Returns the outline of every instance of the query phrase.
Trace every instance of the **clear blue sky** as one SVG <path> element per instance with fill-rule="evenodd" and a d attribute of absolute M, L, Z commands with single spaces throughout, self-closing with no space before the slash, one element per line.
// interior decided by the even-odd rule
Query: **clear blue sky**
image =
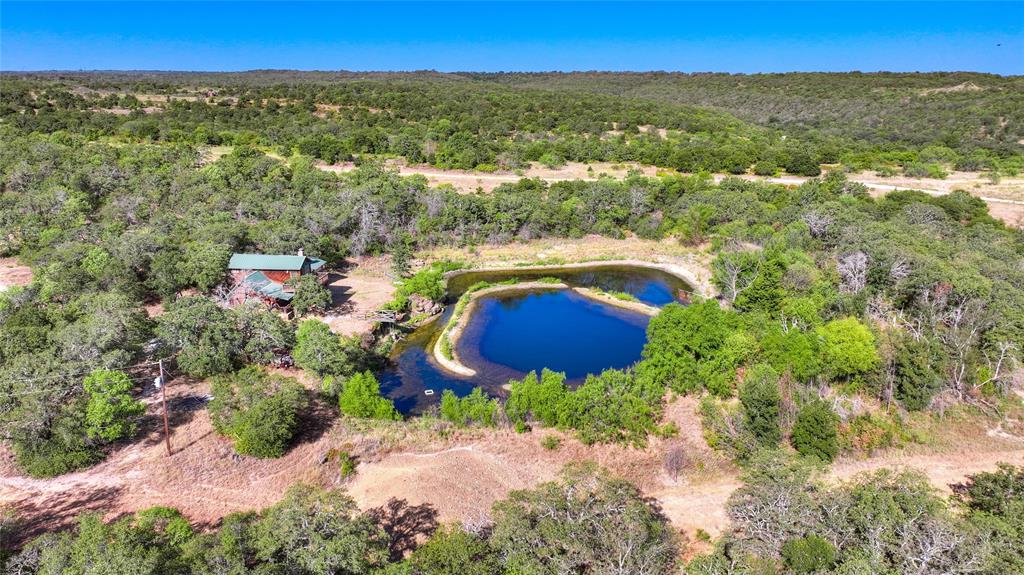
<path fill-rule="evenodd" d="M 555 3 L 499 2 L 495 3 L 117 2 L 0 2 L 0 70 L 84 69 L 221 70 L 259 69 L 508 71 L 567 70 L 651 70 L 739 72 L 884 70 L 903 71 L 967 70 L 1024 75 L 1024 2 L 923 2 L 667 3 L 569 2 Z"/>

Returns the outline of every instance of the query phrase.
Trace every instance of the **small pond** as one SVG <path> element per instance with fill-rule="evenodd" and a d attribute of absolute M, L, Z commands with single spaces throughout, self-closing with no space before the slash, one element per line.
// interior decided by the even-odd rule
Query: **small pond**
<path fill-rule="evenodd" d="M 383 391 L 404 414 L 420 412 L 439 402 L 443 390 L 450 389 L 461 396 L 480 386 L 491 395 L 503 395 L 508 379 L 520 379 L 530 371 L 546 368 L 565 372 L 570 383 L 579 383 L 589 374 L 612 368 L 627 368 L 639 359 L 645 340 L 649 316 L 591 299 L 568 290 L 542 290 L 481 296 L 455 349 L 463 363 L 478 372 L 472 377 L 460 376 L 443 369 L 433 361 L 432 349 L 441 329 L 448 321 L 453 305 L 436 320 L 417 329 L 396 345 L 391 357 L 391 365 L 378 374 Z M 472 271 L 454 275 L 448 282 L 450 304 L 470 286 L 480 281 L 498 282 L 512 278 L 526 281 L 543 277 L 556 277 L 569 285 L 629 293 L 648 305 L 664 306 L 692 289 L 679 278 L 656 269 L 618 265 L 596 265 L 592 267 L 531 270 Z M 430 388 L 434 395 L 424 394 Z"/>

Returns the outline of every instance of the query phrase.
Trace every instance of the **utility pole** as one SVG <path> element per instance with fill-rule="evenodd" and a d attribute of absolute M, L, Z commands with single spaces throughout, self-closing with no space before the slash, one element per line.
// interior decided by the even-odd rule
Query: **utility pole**
<path fill-rule="evenodd" d="M 160 389 L 162 404 L 164 429 L 167 455 L 171 456 L 171 447 L 169 429 L 168 408 L 167 410 L 165 377 L 162 360 L 159 360 L 159 376 L 155 382 L 156 386 Z"/>

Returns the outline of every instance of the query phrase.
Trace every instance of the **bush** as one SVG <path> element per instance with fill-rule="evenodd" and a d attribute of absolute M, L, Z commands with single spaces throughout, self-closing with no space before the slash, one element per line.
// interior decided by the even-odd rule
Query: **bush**
<path fill-rule="evenodd" d="M 786 565 L 796 573 L 801 574 L 812 573 L 831 568 L 836 560 L 836 548 L 828 541 L 815 535 L 808 536 L 787 541 L 781 548 L 781 553 Z"/>
<path fill-rule="evenodd" d="M 760 176 L 774 176 L 778 171 L 778 166 L 774 162 L 767 160 L 763 160 L 758 162 L 753 166 L 754 174 Z"/>
<path fill-rule="evenodd" d="M 631 371 L 607 370 L 598 375 L 591 375 L 573 392 L 564 384 L 565 374 L 544 370 L 540 378 L 534 373 L 528 374 L 523 380 L 511 382 L 511 391 L 505 406 L 506 413 L 517 429 L 525 429 L 528 419 L 537 420 L 548 426 L 574 429 L 581 441 L 587 444 L 612 442 L 633 444 L 639 446 L 645 444 L 649 433 L 657 432 L 657 422 L 663 410 L 663 389 L 643 383 Z"/>
<path fill-rule="evenodd" d="M 541 441 L 541 446 L 545 449 L 551 451 L 559 448 L 562 442 L 561 438 L 555 435 L 546 435 Z"/>
<path fill-rule="evenodd" d="M 791 434 L 791 442 L 794 448 L 802 455 L 815 457 L 825 462 L 832 462 L 839 450 L 837 430 L 838 417 L 829 405 L 821 400 L 813 400 L 799 409 Z"/>
<path fill-rule="evenodd" d="M 385 307 L 400 311 L 406 310 L 408 306 L 408 299 L 412 294 L 417 294 L 436 302 L 442 302 L 446 295 L 447 282 L 444 277 L 445 272 L 456 270 L 465 266 L 461 263 L 446 260 L 442 260 L 420 270 L 411 277 L 401 280 L 396 290 L 394 299 Z"/>
<path fill-rule="evenodd" d="M 329 375 L 346 376 L 353 374 L 367 362 L 367 353 L 362 349 L 359 337 L 343 338 L 332 332 L 327 324 L 315 319 L 302 321 L 296 333 L 296 343 L 293 354 L 296 363 L 300 368 L 311 371 L 321 377 Z"/>
<path fill-rule="evenodd" d="M 298 413 L 307 403 L 304 388 L 293 378 L 269 374 L 259 367 L 251 366 L 234 373 L 215 378 L 212 385 L 213 399 L 210 404 L 210 412 L 214 427 L 220 433 L 232 439 L 237 453 L 264 458 L 271 458 L 283 455 L 298 428 Z"/>
<path fill-rule="evenodd" d="M 345 382 L 339 397 L 339 407 L 344 414 L 354 417 L 385 420 L 400 420 L 401 416 L 396 410 L 392 401 L 381 396 L 379 384 L 374 375 L 369 370 L 354 375 Z"/>
<path fill-rule="evenodd" d="M 19 467 L 32 477 L 39 478 L 46 478 L 53 477 L 88 467 L 102 460 L 104 454 L 94 447 L 87 445 L 80 437 L 65 437 L 57 436 L 44 440 L 40 440 L 27 444 L 19 442 L 14 442 L 14 449 Z"/>

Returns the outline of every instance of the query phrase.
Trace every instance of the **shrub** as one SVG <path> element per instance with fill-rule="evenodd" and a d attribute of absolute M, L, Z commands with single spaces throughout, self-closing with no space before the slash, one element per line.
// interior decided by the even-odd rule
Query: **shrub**
<path fill-rule="evenodd" d="M 801 574 L 812 573 L 831 568 L 836 560 L 836 549 L 830 542 L 816 535 L 807 535 L 809 536 L 789 540 L 782 546 L 781 553 L 786 565 L 796 573 Z"/>
<path fill-rule="evenodd" d="M 774 176 L 778 171 L 778 165 L 769 160 L 760 160 L 753 166 L 754 174 L 761 176 Z"/>
<path fill-rule="evenodd" d="M 80 437 L 63 437 L 57 436 L 44 440 L 38 440 L 31 443 L 15 442 L 14 448 L 19 467 L 32 477 L 39 478 L 46 478 L 53 477 L 91 466 L 103 459 L 103 453 L 94 447 L 87 445 Z"/>
<path fill-rule="evenodd" d="M 829 405 L 821 400 L 813 400 L 799 409 L 791 434 L 791 441 L 794 448 L 802 455 L 815 457 L 825 462 L 831 462 L 838 453 L 839 449 L 837 430 L 838 417 Z"/>
<path fill-rule="evenodd" d="M 412 276 L 401 281 L 396 290 L 394 299 L 386 307 L 400 311 L 407 309 L 408 305 L 408 299 L 412 294 L 417 294 L 439 303 L 444 300 L 446 293 L 446 281 L 444 277 L 445 272 L 456 270 L 465 267 L 462 263 L 444 260 L 432 264 L 420 270 Z"/>
<path fill-rule="evenodd" d="M 541 446 L 547 450 L 552 451 L 560 447 L 562 441 L 560 437 L 553 435 L 546 435 L 541 441 Z"/>
<path fill-rule="evenodd" d="M 296 333 L 296 343 L 293 354 L 296 363 L 300 368 L 311 371 L 322 377 L 328 375 L 349 376 L 366 363 L 366 353 L 361 347 L 360 339 L 356 336 L 349 338 L 342 338 L 332 332 L 327 324 L 315 319 L 308 319 L 301 323 Z"/>
<path fill-rule="evenodd" d="M 385 420 L 400 420 L 401 416 L 396 410 L 392 401 L 381 396 L 379 384 L 375 376 L 369 370 L 354 375 L 345 382 L 339 397 L 339 407 L 344 414 L 354 417 Z"/>
<path fill-rule="evenodd" d="M 210 404 L 210 412 L 214 427 L 217 431 L 233 440 L 236 452 L 240 454 L 266 458 L 278 457 L 284 454 L 298 427 L 298 413 L 307 403 L 304 388 L 293 378 L 269 374 L 260 368 L 251 366 L 232 374 L 220 376 L 213 380 L 212 389 L 214 398 Z"/>
<path fill-rule="evenodd" d="M 674 441 L 666 447 L 663 459 L 663 466 L 666 472 L 673 480 L 677 479 L 679 475 L 689 464 L 689 458 L 686 452 L 685 445 L 680 441 Z"/>

